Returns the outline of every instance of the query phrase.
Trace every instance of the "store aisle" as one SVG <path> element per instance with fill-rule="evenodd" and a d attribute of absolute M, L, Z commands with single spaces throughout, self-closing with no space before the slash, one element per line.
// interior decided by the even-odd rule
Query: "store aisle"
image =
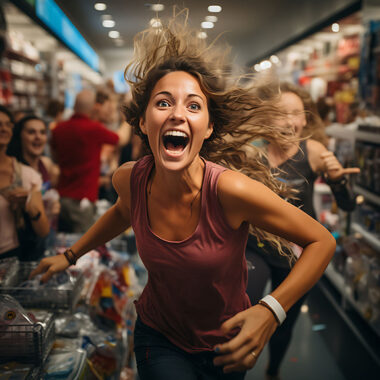
<path fill-rule="evenodd" d="M 345 378 L 335 362 L 333 357 L 321 336 L 319 335 L 318 330 L 327 327 L 323 325 L 313 325 L 312 320 L 307 312 L 301 313 L 294 329 L 291 345 L 284 359 L 281 372 L 281 380 L 345 380 Z M 264 375 L 268 357 L 268 350 L 266 347 L 260 356 L 256 365 L 247 375 L 245 380 L 265 380 Z"/>

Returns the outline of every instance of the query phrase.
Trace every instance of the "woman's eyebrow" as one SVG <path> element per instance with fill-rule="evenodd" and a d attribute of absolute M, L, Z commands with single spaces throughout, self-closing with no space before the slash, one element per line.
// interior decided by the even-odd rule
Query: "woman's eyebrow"
<path fill-rule="evenodd" d="M 170 97 L 173 98 L 172 92 L 171 94 L 169 91 L 161 91 L 159 92 L 152 97 L 156 97 L 160 95 L 165 95 Z M 188 98 L 196 97 L 200 99 L 204 102 L 204 100 L 201 95 L 190 93 L 192 94 L 188 94 L 187 97 Z"/>

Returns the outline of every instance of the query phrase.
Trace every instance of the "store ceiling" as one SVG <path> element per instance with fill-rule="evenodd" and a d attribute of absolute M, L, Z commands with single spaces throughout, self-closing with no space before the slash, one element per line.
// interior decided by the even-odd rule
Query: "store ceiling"
<path fill-rule="evenodd" d="M 275 48 L 283 45 L 285 41 L 302 34 L 322 20 L 326 20 L 333 14 L 359 1 L 355 0 L 228 0 L 208 1 L 204 0 L 183 0 L 179 1 L 157 1 L 165 6 L 164 10 L 157 15 L 162 18 L 168 18 L 172 12 L 174 3 L 189 8 L 189 20 L 191 27 L 200 28 L 200 24 L 209 13 L 206 7 L 214 3 L 222 6 L 222 12 L 214 14 L 219 18 L 214 28 L 206 30 L 210 41 L 223 32 L 223 38 L 232 46 L 234 55 L 243 63 L 248 63 L 262 57 Z M 151 19 L 156 15 L 145 1 L 137 0 L 132 1 L 122 0 L 104 0 L 107 6 L 106 11 L 98 11 L 93 8 L 96 1 L 60 0 L 55 0 L 90 44 L 99 52 L 106 49 L 124 48 L 132 48 L 134 35 L 148 26 Z M 115 23 L 115 27 L 111 29 L 103 28 L 101 15 L 111 15 Z M 108 30 L 118 30 L 122 41 L 117 42 L 108 37 Z"/>

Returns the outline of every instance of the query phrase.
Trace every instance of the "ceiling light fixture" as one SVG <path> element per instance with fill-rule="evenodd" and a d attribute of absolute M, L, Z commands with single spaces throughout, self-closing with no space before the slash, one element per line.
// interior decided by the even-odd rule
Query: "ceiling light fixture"
<path fill-rule="evenodd" d="M 150 6 L 151 10 L 155 12 L 159 12 L 164 10 L 164 5 L 162 4 L 158 4 L 159 3 L 155 4 L 151 4 Z"/>
<path fill-rule="evenodd" d="M 208 11 L 214 13 L 218 13 L 222 11 L 222 7 L 218 5 L 211 5 L 208 7 Z"/>
<path fill-rule="evenodd" d="M 96 3 L 95 2 L 94 7 L 97 11 L 103 11 L 107 9 L 107 5 L 104 3 Z"/>
<path fill-rule="evenodd" d="M 106 28 L 111 28 L 115 26 L 115 21 L 113 20 L 103 20 L 102 25 Z"/>
<path fill-rule="evenodd" d="M 201 23 L 201 27 L 204 29 L 210 29 L 214 27 L 214 23 L 213 22 L 205 21 Z"/>
<path fill-rule="evenodd" d="M 275 55 L 273 55 L 270 57 L 270 61 L 275 64 L 278 64 L 280 62 L 279 58 Z"/>
<path fill-rule="evenodd" d="M 218 19 L 216 16 L 210 15 L 208 16 L 206 16 L 205 19 L 206 21 L 216 23 Z"/>
<path fill-rule="evenodd" d="M 272 64 L 269 60 L 265 60 L 261 62 L 260 65 L 260 69 L 263 70 L 269 69 L 272 65 Z"/>
<path fill-rule="evenodd" d="M 118 38 L 120 37 L 120 33 L 117 31 L 110 31 L 108 34 L 108 36 L 111 38 L 115 38 L 113 39 Z"/>
<path fill-rule="evenodd" d="M 200 39 L 206 39 L 207 37 L 207 33 L 203 31 L 199 32 L 198 31 L 197 37 Z"/>
<path fill-rule="evenodd" d="M 333 23 L 331 28 L 333 32 L 337 33 L 338 31 L 339 33 L 340 27 L 338 23 L 337 23 Z"/>

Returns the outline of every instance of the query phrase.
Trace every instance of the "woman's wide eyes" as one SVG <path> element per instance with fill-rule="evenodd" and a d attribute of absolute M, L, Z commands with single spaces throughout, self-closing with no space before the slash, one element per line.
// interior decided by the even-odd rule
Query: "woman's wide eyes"
<path fill-rule="evenodd" d="M 170 107 L 170 103 L 168 101 L 164 100 L 160 100 L 157 102 L 157 106 L 160 107 Z M 192 103 L 188 105 L 188 108 L 193 111 L 200 110 L 201 108 L 199 104 L 195 103 Z"/>
<path fill-rule="evenodd" d="M 168 107 L 169 105 L 169 103 L 167 101 L 163 100 L 159 100 L 157 103 L 158 106 L 161 107 Z"/>
<path fill-rule="evenodd" d="M 189 105 L 189 108 L 192 110 L 198 110 L 200 109 L 200 105 L 196 103 L 193 103 Z"/>

